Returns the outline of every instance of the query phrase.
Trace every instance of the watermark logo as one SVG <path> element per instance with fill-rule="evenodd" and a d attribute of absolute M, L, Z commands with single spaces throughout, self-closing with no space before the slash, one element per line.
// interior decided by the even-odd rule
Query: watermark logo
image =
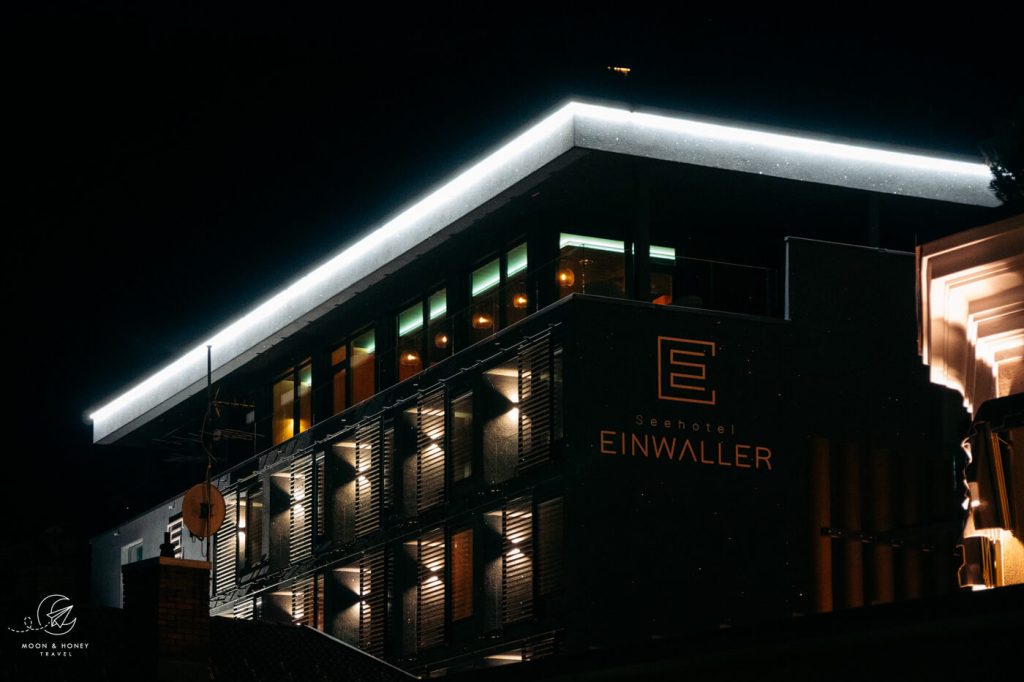
<path fill-rule="evenodd" d="M 716 355 L 716 343 L 711 341 L 658 336 L 657 340 L 658 346 L 658 399 L 663 400 L 714 405 L 717 401 L 717 391 L 709 386 L 708 371 L 709 364 Z"/>
<path fill-rule="evenodd" d="M 73 616 L 74 606 L 68 597 L 58 594 L 54 594 L 44 597 L 40 602 L 36 611 L 35 623 L 30 616 L 25 616 L 22 628 L 7 627 L 10 631 L 18 633 L 37 632 L 41 631 L 52 636 L 62 636 L 71 632 L 77 622 L 77 618 Z"/>

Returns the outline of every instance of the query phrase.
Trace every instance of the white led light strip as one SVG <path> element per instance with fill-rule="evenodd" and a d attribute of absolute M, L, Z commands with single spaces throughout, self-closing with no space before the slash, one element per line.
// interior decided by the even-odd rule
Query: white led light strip
<path fill-rule="evenodd" d="M 892 193 L 980 205 L 999 205 L 987 188 L 991 175 L 986 165 L 836 143 L 607 107 L 570 102 L 335 256 L 165 367 L 88 415 L 94 424 L 94 440 L 104 440 L 139 419 L 146 420 L 195 393 L 206 375 L 206 346 L 211 345 L 214 371 L 239 363 L 287 335 L 289 326 L 309 321 L 309 314 L 438 232 L 574 147 L 593 149 Z M 832 164 L 845 164 L 835 178 L 825 177 Z M 778 153 L 790 155 L 785 165 L 777 162 Z M 734 157 L 721 163 L 716 155 Z"/>

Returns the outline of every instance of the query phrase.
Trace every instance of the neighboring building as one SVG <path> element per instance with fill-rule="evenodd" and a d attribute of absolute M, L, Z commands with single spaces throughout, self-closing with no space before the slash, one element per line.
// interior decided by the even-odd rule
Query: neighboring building
<path fill-rule="evenodd" d="M 991 220 L 990 173 L 983 165 L 573 102 L 553 114 L 183 357 L 92 414 L 96 442 L 164 446 L 196 438 L 206 413 L 207 344 L 221 408 L 212 432 L 220 461 L 230 463 L 215 479 L 228 504 L 228 519 L 213 541 L 212 614 L 305 623 L 416 673 L 462 670 L 634 641 L 955 590 L 962 516 L 954 474 L 966 415 L 953 392 L 931 385 L 915 353 L 914 245 Z M 180 528 L 180 496 L 93 539 L 94 598 L 114 606 L 120 601 L 119 565 L 156 555 L 165 530 L 177 533 L 181 557 L 200 558 L 201 547 Z"/>
<path fill-rule="evenodd" d="M 919 349 L 924 362 L 930 366 L 931 380 L 959 391 L 974 420 L 963 447 L 972 463 L 967 472 L 964 505 L 968 516 L 964 529 L 964 564 L 960 572 L 961 586 L 982 589 L 1024 583 L 1024 353 L 1024 215 L 1017 216 L 949 236 L 920 246 L 917 251 L 918 297 L 920 304 Z"/>

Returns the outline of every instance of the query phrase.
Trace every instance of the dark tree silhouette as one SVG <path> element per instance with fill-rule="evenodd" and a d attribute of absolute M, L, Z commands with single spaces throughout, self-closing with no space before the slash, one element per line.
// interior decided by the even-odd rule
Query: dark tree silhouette
<path fill-rule="evenodd" d="M 1004 204 L 1017 207 L 1024 207 L 1024 137 L 1021 132 L 1024 127 L 1024 97 L 1017 99 L 1012 117 L 1000 124 L 995 135 L 990 139 L 981 145 L 981 150 L 993 173 L 994 178 L 991 184 L 992 190 Z"/>

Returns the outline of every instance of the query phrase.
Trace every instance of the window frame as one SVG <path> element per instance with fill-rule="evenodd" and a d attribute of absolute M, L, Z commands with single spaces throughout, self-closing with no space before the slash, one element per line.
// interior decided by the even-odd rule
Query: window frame
<path fill-rule="evenodd" d="M 525 319 L 536 310 L 535 296 L 529 294 L 530 269 L 529 256 L 529 242 L 525 235 L 512 240 L 506 241 L 498 251 L 478 260 L 469 270 L 466 277 L 469 295 L 469 306 L 467 318 L 471 343 L 477 343 L 485 340 L 514 323 L 509 321 L 509 309 L 514 303 L 510 300 L 509 281 L 509 254 L 521 248 L 523 249 L 526 266 L 521 270 L 516 271 L 512 276 L 517 276 L 522 272 L 526 293 L 525 312 L 522 319 Z M 476 297 L 473 292 L 473 277 L 475 273 L 495 261 L 498 260 L 497 309 L 491 328 L 490 334 L 476 338 L 476 330 L 473 326 L 474 308 Z M 485 292 L 491 292 L 490 286 Z"/>
<path fill-rule="evenodd" d="M 326 364 L 329 370 L 331 393 L 331 416 L 339 414 L 359 403 L 372 397 L 380 391 L 380 378 L 378 370 L 378 353 L 377 342 L 378 330 L 375 324 L 368 324 L 351 334 L 345 337 L 338 343 L 332 345 L 326 354 L 327 360 Z M 370 395 L 357 402 L 353 401 L 353 343 L 372 331 L 374 340 L 374 350 L 372 354 L 373 390 Z M 345 405 L 339 408 L 335 403 L 336 394 L 334 388 L 338 373 L 345 371 Z M 334 363 L 333 356 L 341 347 L 345 347 L 345 356 L 339 363 Z"/>
<path fill-rule="evenodd" d="M 307 357 L 286 371 L 278 375 L 271 383 L 271 437 L 272 447 L 276 447 L 288 441 L 312 427 L 314 422 L 313 401 L 313 366 L 312 359 Z M 291 435 L 279 441 L 276 438 L 277 409 L 276 398 L 277 394 L 276 389 L 277 385 L 289 379 L 292 383 L 292 396 Z M 310 380 L 308 390 L 309 422 L 306 428 L 302 430 L 302 383 L 301 378 L 303 370 L 308 367 Z"/>
<path fill-rule="evenodd" d="M 394 316 L 395 323 L 394 338 L 396 383 L 400 383 L 413 377 L 448 358 L 454 354 L 454 336 L 451 327 L 448 306 L 448 287 L 442 283 L 428 289 L 427 293 L 409 301 L 404 305 L 400 306 Z M 416 306 L 420 306 L 421 322 L 417 329 L 421 335 L 418 349 L 420 369 L 401 379 L 402 373 L 403 352 L 401 346 L 401 316 Z M 448 327 L 437 334 L 432 333 L 431 324 L 435 318 L 431 317 L 431 302 L 437 295 L 443 293 L 445 298 L 445 311 L 437 317 Z M 447 337 L 447 354 L 435 363 L 430 361 L 435 336 L 445 332 Z"/>

